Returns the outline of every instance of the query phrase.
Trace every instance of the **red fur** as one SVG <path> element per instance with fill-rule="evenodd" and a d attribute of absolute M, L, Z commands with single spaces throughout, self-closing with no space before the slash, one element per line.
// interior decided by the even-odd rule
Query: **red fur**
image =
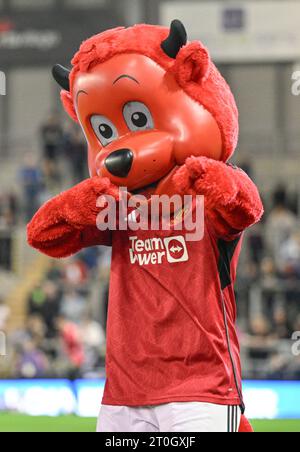
<path fill-rule="evenodd" d="M 63 105 L 65 110 L 72 119 L 76 122 L 78 122 L 78 120 L 76 112 L 74 106 L 73 100 L 71 95 L 68 91 L 62 90 L 61 93 L 61 101 Z"/>
<path fill-rule="evenodd" d="M 248 420 L 245 416 L 242 416 L 241 419 L 241 421 L 239 429 L 239 433 L 252 433 L 254 432 L 253 428 Z"/>
<path fill-rule="evenodd" d="M 36 214 L 28 226 L 28 241 L 31 246 L 51 257 L 61 258 L 70 256 L 86 247 L 104 244 L 110 244 L 110 232 L 100 232 L 96 226 L 97 217 L 101 209 L 96 206 L 98 198 L 102 195 L 110 195 L 119 201 L 119 192 L 118 188 L 112 185 L 108 179 L 101 179 L 98 177 L 94 177 L 83 182 L 71 189 L 59 195 L 45 204 Z"/>
<path fill-rule="evenodd" d="M 215 66 L 211 61 L 207 52 L 199 42 L 194 42 L 181 49 L 178 55 L 174 66 L 175 76 L 180 87 L 192 98 L 205 107 L 212 115 L 215 119 L 221 132 L 223 145 L 223 153 L 222 160 L 227 162 L 233 154 L 237 145 L 239 129 L 238 120 L 238 110 L 232 93 L 228 85 Z"/>
<path fill-rule="evenodd" d="M 200 85 L 204 83 L 209 76 L 210 68 L 212 63 L 209 55 L 207 50 L 198 42 L 193 42 L 181 50 L 178 55 L 172 70 L 174 73 L 179 84 L 183 86 L 190 82 L 193 82 Z"/>
<path fill-rule="evenodd" d="M 70 92 L 62 91 L 61 96 L 62 102 L 69 115 L 76 121 L 77 117 L 72 97 L 74 81 L 77 75 L 88 71 L 95 66 L 104 62 L 118 54 L 127 53 L 138 53 L 150 58 L 166 70 L 173 73 L 179 86 L 194 100 L 205 107 L 214 117 L 221 131 L 223 144 L 223 153 L 221 162 L 203 157 L 190 157 L 174 176 L 174 183 L 181 194 L 201 194 L 205 196 L 206 214 L 219 237 L 229 240 L 260 220 L 263 213 L 263 207 L 256 187 L 244 172 L 225 164 L 236 148 L 238 133 L 238 111 L 232 94 L 229 87 L 211 60 L 205 47 L 199 42 L 189 43 L 181 49 L 175 61 L 169 57 L 161 50 L 161 43 L 167 36 L 169 32 L 168 28 L 145 25 L 138 25 L 130 28 L 119 28 L 102 33 L 84 42 L 72 61 L 73 67 L 70 77 Z M 96 220 L 100 209 L 96 207 L 97 198 L 106 193 L 118 200 L 119 190 L 107 179 L 94 177 L 49 201 L 36 214 L 28 227 L 28 241 L 31 246 L 52 257 L 67 257 L 86 247 L 102 244 L 111 245 L 111 231 L 101 232 L 96 228 Z M 240 432 L 250 432 L 254 430 L 243 415 L 240 427 Z"/>
<path fill-rule="evenodd" d="M 257 188 L 247 175 L 242 171 L 224 163 L 203 157 L 191 157 L 186 162 L 178 171 L 173 178 L 178 191 L 182 194 L 199 194 L 205 196 L 205 211 L 207 216 L 214 227 L 216 234 L 220 237 L 230 240 L 235 235 L 239 234 L 260 220 L 263 214 L 263 206 Z"/>
<path fill-rule="evenodd" d="M 70 75 L 71 94 L 75 79 L 78 74 L 87 72 L 92 68 L 108 60 L 116 55 L 126 53 L 136 53 L 144 55 L 150 58 L 166 70 L 173 72 L 180 87 L 192 98 L 207 109 L 214 117 L 219 126 L 223 141 L 223 153 L 222 160 L 227 161 L 233 153 L 236 147 L 238 135 L 238 113 L 234 98 L 228 85 L 209 57 L 207 49 L 198 41 L 192 42 L 183 47 L 175 60 L 168 57 L 161 49 L 161 43 L 167 36 L 169 32 L 168 28 L 149 25 L 138 25 L 128 28 L 118 28 L 101 33 L 89 39 L 82 44 L 72 61 L 73 68 Z M 62 98 L 63 105 L 70 116 L 76 120 L 75 110 L 71 96 L 63 93 Z"/>

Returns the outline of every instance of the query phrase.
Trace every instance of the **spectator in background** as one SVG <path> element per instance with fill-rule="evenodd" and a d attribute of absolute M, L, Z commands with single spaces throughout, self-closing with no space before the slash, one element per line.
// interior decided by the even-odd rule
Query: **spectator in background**
<path fill-rule="evenodd" d="M 39 346 L 34 339 L 28 338 L 22 345 L 19 352 L 19 356 L 17 359 L 17 374 L 19 378 L 25 378 L 29 379 L 36 378 L 42 378 L 46 376 L 49 365 L 48 360 L 45 354 L 40 350 Z"/>
<path fill-rule="evenodd" d="M 11 377 L 29 378 L 56 377 L 56 370 L 53 365 L 52 369 L 50 365 L 55 363 L 54 359 L 56 352 L 57 344 L 56 346 L 57 339 L 48 339 L 46 336 L 46 327 L 41 316 L 36 314 L 28 317 L 23 328 L 15 331 L 9 336 L 10 349 L 15 351 L 15 355 L 14 366 L 15 370 Z"/>
<path fill-rule="evenodd" d="M 46 331 L 46 337 L 51 338 L 55 337 L 56 333 L 56 321 L 59 315 L 61 307 L 61 294 L 58 286 L 53 282 L 47 279 L 41 286 L 37 286 L 32 292 L 29 296 L 27 303 L 27 311 L 30 318 L 33 316 L 37 316 L 41 318 L 45 327 Z"/>
<path fill-rule="evenodd" d="M 276 338 L 271 329 L 271 324 L 265 316 L 261 314 L 258 314 L 250 320 L 250 325 L 248 334 L 242 336 L 242 343 L 248 359 L 252 366 L 251 374 L 251 378 L 256 378 L 259 376 L 266 376 L 268 372 L 268 367 L 272 356 L 276 348 Z"/>
<path fill-rule="evenodd" d="M 276 297 L 278 285 L 278 272 L 273 258 L 269 257 L 262 258 L 262 261 L 260 267 L 260 281 L 262 290 L 263 300 L 263 306 L 262 306 L 265 316 L 269 318 L 273 316 L 274 310 L 276 303 Z"/>
<path fill-rule="evenodd" d="M 56 284 L 61 284 L 63 277 L 63 272 L 60 263 L 55 260 L 53 260 L 50 262 L 50 266 L 47 273 L 47 279 L 51 281 L 58 283 Z"/>
<path fill-rule="evenodd" d="M 12 253 L 13 231 L 13 227 L 16 226 L 17 222 L 18 205 L 16 196 L 12 193 L 2 193 L 0 196 L 0 269 L 7 271 L 12 271 Z"/>
<path fill-rule="evenodd" d="M 30 294 L 27 301 L 27 311 L 29 316 L 36 315 L 42 315 L 43 310 L 43 306 L 46 300 L 46 294 L 42 286 L 36 286 Z"/>
<path fill-rule="evenodd" d="M 46 337 L 51 338 L 56 337 L 56 321 L 59 316 L 61 308 L 61 294 L 58 286 L 54 283 L 50 281 L 45 281 L 47 282 L 43 285 L 43 289 L 45 293 L 45 300 L 43 304 L 41 313 L 42 317 L 47 329 Z"/>
<path fill-rule="evenodd" d="M 279 250 L 279 256 L 280 260 L 278 265 L 280 272 L 281 283 L 284 289 L 284 294 L 286 301 L 286 309 L 291 319 L 298 314 L 300 301 L 300 231 L 297 229 L 287 240 L 283 242 Z"/>
<path fill-rule="evenodd" d="M 20 171 L 20 182 L 22 187 L 22 191 L 24 196 L 24 206 L 25 220 L 27 223 L 31 219 L 38 209 L 40 205 L 41 196 L 41 192 L 43 188 L 42 175 L 41 171 L 37 164 L 36 160 L 32 154 L 28 153 L 25 157 L 23 166 Z"/>
<path fill-rule="evenodd" d="M 62 145 L 63 139 L 63 130 L 59 118 L 58 114 L 52 113 L 48 118 L 41 128 L 41 136 L 45 160 L 55 162 L 59 154 Z"/>
<path fill-rule="evenodd" d="M 40 131 L 44 156 L 43 161 L 43 172 L 44 172 L 47 189 L 50 193 L 55 192 L 61 180 L 61 175 L 57 161 L 61 151 L 63 147 L 63 129 L 60 122 L 58 114 L 55 113 L 50 115 L 46 122 L 42 126 Z"/>
<path fill-rule="evenodd" d="M 62 348 L 63 352 L 68 359 L 71 367 L 69 378 L 75 378 L 80 376 L 80 369 L 84 362 L 84 350 L 79 328 L 77 325 L 67 320 L 64 316 L 60 316 L 57 320 L 57 326 L 62 344 Z"/>
<path fill-rule="evenodd" d="M 87 178 L 88 174 L 86 162 L 86 158 L 87 146 L 86 141 L 81 129 L 79 127 L 73 126 L 67 135 L 67 138 L 65 142 L 65 152 L 71 167 L 73 178 L 73 183 L 76 184 Z"/>
<path fill-rule="evenodd" d="M 6 330 L 7 324 L 8 319 L 9 321 L 10 313 L 10 308 L 5 304 L 4 300 L 0 298 L 0 331 L 3 332 Z"/>
<path fill-rule="evenodd" d="M 86 304 L 85 300 L 77 290 L 70 288 L 65 293 L 62 298 L 61 309 L 61 313 L 64 318 L 74 323 L 79 324 L 83 317 L 85 313 L 86 309 Z"/>
<path fill-rule="evenodd" d="M 26 325 L 26 331 L 28 338 L 30 338 L 34 340 L 37 345 L 42 349 L 47 348 L 45 345 L 46 327 L 41 316 L 40 316 L 36 314 L 34 315 L 29 316 Z"/>
<path fill-rule="evenodd" d="M 87 281 L 88 277 L 88 269 L 84 261 L 78 257 L 74 257 L 66 261 L 64 267 L 64 281 L 67 285 L 76 287 L 84 285 Z"/>
<path fill-rule="evenodd" d="M 265 246 L 263 233 L 262 229 L 261 224 L 257 224 L 259 225 L 255 225 L 252 229 L 251 232 L 249 230 L 248 241 L 248 250 L 251 261 L 257 265 L 260 263 L 264 255 L 265 251 Z"/>
<path fill-rule="evenodd" d="M 298 230 L 295 231 L 281 243 L 278 254 L 280 263 L 279 267 L 284 277 L 300 279 L 300 230 L 296 229 Z"/>
<path fill-rule="evenodd" d="M 98 265 L 99 257 L 101 254 L 101 248 L 99 247 L 89 247 L 85 249 L 80 253 L 80 258 L 82 261 L 86 266 L 89 272 L 90 272 L 93 276 L 96 271 L 98 271 Z"/>
<path fill-rule="evenodd" d="M 289 326 L 289 322 L 287 313 L 287 309 L 286 309 L 282 306 L 281 306 L 276 309 L 275 309 L 273 321 L 273 330 L 277 338 L 282 339 L 286 339 L 292 336 L 292 332 Z"/>
<path fill-rule="evenodd" d="M 0 232 L 0 270 L 3 270 L 8 272 L 12 271 L 12 234 L 10 230 L 5 230 Z"/>
<path fill-rule="evenodd" d="M 99 322 L 95 321 L 88 313 L 82 319 L 80 323 L 81 336 L 83 341 L 84 347 L 94 349 L 99 353 L 99 348 L 105 348 L 106 338 L 105 333 Z"/>
<path fill-rule="evenodd" d="M 275 259 L 277 264 L 280 264 L 280 257 L 278 253 L 282 243 L 286 241 L 295 229 L 297 224 L 297 216 L 289 209 L 285 187 L 278 187 L 273 196 L 273 207 L 267 219 L 265 227 L 266 237 L 266 241 L 270 253 Z"/>
<path fill-rule="evenodd" d="M 106 347 L 105 348 L 106 340 L 105 333 L 100 323 L 94 320 L 90 314 L 86 314 L 82 320 L 80 324 L 80 332 L 83 343 L 85 360 L 84 367 L 86 372 L 90 372 L 88 373 L 93 376 L 93 372 L 101 366 L 104 367 L 104 359 L 105 355 Z"/>
<path fill-rule="evenodd" d="M 13 193 L 0 193 L 0 229 L 8 229 L 17 224 L 18 208 L 18 201 L 16 195 Z"/>
<path fill-rule="evenodd" d="M 9 228 L 17 224 L 18 210 L 18 201 L 17 196 L 12 192 L 7 193 L 2 193 L 0 196 L 0 226 L 2 229 Z"/>
<path fill-rule="evenodd" d="M 10 192 L 7 196 L 8 203 L 11 221 L 12 226 L 13 225 L 16 225 L 18 220 L 19 208 L 19 202 L 18 198 L 16 194 L 12 192 Z"/>

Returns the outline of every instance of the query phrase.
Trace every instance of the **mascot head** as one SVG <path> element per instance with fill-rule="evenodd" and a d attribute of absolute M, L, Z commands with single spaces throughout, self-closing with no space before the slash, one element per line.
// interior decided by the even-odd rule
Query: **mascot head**
<path fill-rule="evenodd" d="M 176 168 L 181 165 L 191 156 L 204 156 L 218 160 L 227 161 L 235 150 L 238 133 L 238 111 L 229 87 L 211 60 L 207 50 L 199 41 L 188 42 L 185 29 L 181 21 L 175 20 L 170 29 L 158 26 L 138 25 L 128 28 L 118 28 L 101 33 L 84 42 L 72 61 L 73 69 L 69 71 L 58 64 L 53 69 L 53 75 L 63 89 L 61 96 L 64 107 L 71 117 L 81 125 L 88 143 L 90 174 L 109 178 L 116 185 L 125 186 L 132 192 L 144 192 L 151 189 L 155 193 L 163 192 Z"/>

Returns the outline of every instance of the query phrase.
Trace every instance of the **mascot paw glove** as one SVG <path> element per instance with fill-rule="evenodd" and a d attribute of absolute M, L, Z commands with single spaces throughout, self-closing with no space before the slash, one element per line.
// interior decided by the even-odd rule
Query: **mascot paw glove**
<path fill-rule="evenodd" d="M 83 248 L 89 246 L 93 246 L 106 243 L 107 238 L 100 234 L 97 228 L 97 217 L 101 210 L 98 200 L 103 197 L 108 201 L 108 196 L 117 201 L 120 201 L 119 189 L 110 182 L 109 179 L 101 178 L 97 176 L 83 182 L 71 189 L 57 196 L 48 202 L 37 212 L 28 226 L 28 241 L 31 246 L 49 256 L 62 258 L 74 254 Z"/>
<path fill-rule="evenodd" d="M 100 209 L 97 205 L 98 198 L 108 196 L 113 198 L 117 201 L 120 201 L 119 188 L 112 184 L 108 178 L 102 178 L 95 176 L 94 178 L 88 179 L 71 189 L 63 193 L 56 198 L 62 209 L 62 214 L 64 218 L 71 226 L 80 228 L 87 225 L 94 226 L 96 223 L 97 216 L 99 213 Z"/>
<path fill-rule="evenodd" d="M 207 197 L 206 202 L 213 200 L 214 202 L 221 201 L 223 205 L 230 204 L 233 200 L 237 193 L 238 189 L 235 182 L 235 178 L 232 175 L 233 168 L 225 164 L 225 163 L 204 157 L 189 157 L 186 161 L 184 165 L 178 170 L 174 177 L 174 182 L 180 194 L 203 195 Z"/>

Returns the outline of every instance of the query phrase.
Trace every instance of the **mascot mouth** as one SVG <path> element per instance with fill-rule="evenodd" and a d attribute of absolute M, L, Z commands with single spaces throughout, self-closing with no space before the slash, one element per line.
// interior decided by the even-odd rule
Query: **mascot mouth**
<path fill-rule="evenodd" d="M 134 196 L 142 195 L 149 201 L 152 196 L 155 195 L 161 196 L 162 195 L 172 196 L 179 193 L 174 183 L 174 176 L 178 170 L 180 166 L 176 166 L 169 172 L 163 177 L 158 179 L 154 182 L 148 185 L 135 190 L 129 192 Z"/>
<path fill-rule="evenodd" d="M 156 181 L 143 187 L 133 190 L 131 192 L 134 196 L 138 195 L 142 195 L 146 197 L 148 199 L 157 192 L 156 191 L 156 190 L 160 183 L 160 182 L 164 180 L 166 178 L 161 178 Z"/>

